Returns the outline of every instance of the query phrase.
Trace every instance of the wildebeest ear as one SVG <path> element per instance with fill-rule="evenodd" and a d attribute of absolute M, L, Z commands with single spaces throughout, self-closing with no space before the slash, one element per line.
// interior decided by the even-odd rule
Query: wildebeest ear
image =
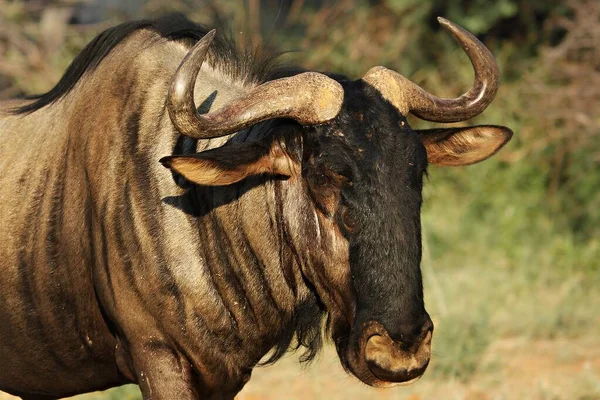
<path fill-rule="evenodd" d="M 190 181 L 200 185 L 213 186 L 229 185 L 251 176 L 264 174 L 289 177 L 299 172 L 300 166 L 281 146 L 279 142 L 275 141 L 271 144 L 266 145 L 260 142 L 246 143 L 233 143 L 217 148 L 194 154 L 164 157 L 159 161 L 166 167 L 177 172 Z"/>
<path fill-rule="evenodd" d="M 424 145 L 427 151 L 428 162 L 432 164 L 447 166 L 459 166 L 473 164 L 486 159 L 493 155 L 510 140 L 513 134 L 510 129 L 502 126 L 486 125 L 462 128 L 446 128 L 422 130 L 417 130 Z"/>

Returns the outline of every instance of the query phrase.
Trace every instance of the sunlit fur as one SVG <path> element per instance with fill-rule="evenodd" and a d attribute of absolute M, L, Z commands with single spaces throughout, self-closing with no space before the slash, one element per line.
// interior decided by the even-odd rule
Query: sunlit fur
<path fill-rule="evenodd" d="M 200 188 L 177 181 L 157 160 L 189 146 L 195 151 L 219 146 L 229 138 L 196 142 L 177 135 L 164 108 L 165 95 L 175 70 L 195 40 L 207 31 L 179 17 L 170 17 L 155 23 L 131 24 L 113 28 L 99 37 L 77 58 L 55 89 L 35 99 L 0 102 L 0 210 L 3 226 L 0 249 L 1 311 L 4 320 L 0 330 L 4 361 L 13 367 L 0 370 L 0 389 L 17 394 L 32 393 L 65 396 L 136 381 L 144 392 L 165 393 L 182 399 L 193 394 L 233 396 L 248 379 L 253 366 L 273 347 L 273 361 L 281 356 L 295 336 L 300 344 L 308 347 L 307 360 L 315 354 L 321 344 L 320 323 L 325 308 L 300 272 L 299 263 L 311 264 L 284 226 L 290 226 L 299 237 L 314 237 L 317 227 L 301 219 L 308 211 L 297 204 L 303 187 L 261 177 L 247 180 L 232 188 Z M 236 93 L 280 73 L 268 58 L 237 52 L 231 43 L 219 37 L 200 78 L 196 96 L 201 108 L 217 107 Z M 264 125 L 238 134 L 235 140 L 248 141 L 265 134 Z M 309 249 L 323 259 L 328 252 L 316 242 Z M 158 371 L 169 371 L 177 378 L 162 380 Z M 296 216 L 284 225 L 283 215 Z"/>
<path fill-rule="evenodd" d="M 267 121 L 238 133 L 216 139 L 198 141 L 183 137 L 174 128 L 165 109 L 165 97 L 174 73 L 191 46 L 208 31 L 178 16 L 120 26 L 101 34 L 77 57 L 55 89 L 34 99 L 0 102 L 0 215 L 3 223 L 0 239 L 0 343 L 3 363 L 12 367 L 0 369 L 0 390 L 20 395 L 66 396 L 132 382 L 138 383 L 145 398 L 233 398 L 248 380 L 253 367 L 272 350 L 268 363 L 276 360 L 292 345 L 305 346 L 304 360 L 312 359 L 322 344 L 321 329 L 324 316 L 344 366 L 369 385 L 382 384 L 357 356 L 364 348 L 364 324 L 377 321 L 392 340 L 407 346 L 421 337 L 429 319 L 424 307 L 419 263 L 421 255 L 420 218 L 422 175 L 427 165 L 427 153 L 418 132 L 411 130 L 404 117 L 369 84 L 332 74 L 344 87 L 345 97 L 340 115 L 325 125 L 304 127 L 290 120 Z M 276 67 L 273 59 L 238 50 L 228 40 L 217 38 L 201 71 L 194 96 L 201 112 L 216 109 L 261 82 L 296 73 L 297 69 Z M 210 158 L 210 182 L 229 185 L 197 185 L 187 169 L 174 168 L 174 156 Z M 277 169 L 263 164 L 283 156 L 286 168 Z M 232 146 L 240 153 L 227 168 Z M 467 137 L 450 143 L 475 143 Z M 228 174 L 229 181 L 220 180 L 219 173 Z M 276 149 L 277 157 L 262 157 Z M 248 166 L 256 159 L 264 165 Z"/>

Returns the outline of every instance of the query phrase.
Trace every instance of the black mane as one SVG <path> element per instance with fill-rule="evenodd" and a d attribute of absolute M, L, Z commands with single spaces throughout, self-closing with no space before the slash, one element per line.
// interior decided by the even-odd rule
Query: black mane
<path fill-rule="evenodd" d="M 69 93 L 86 72 L 93 71 L 116 46 L 130 35 L 141 29 L 149 29 L 168 40 L 189 40 L 192 45 L 204 36 L 210 29 L 189 20 L 181 14 L 171 14 L 154 20 L 144 20 L 124 23 L 106 30 L 94 38 L 79 54 L 72 62 L 58 83 L 47 93 L 27 97 L 33 102 L 12 110 L 16 114 L 29 114 L 59 100 Z M 278 65 L 274 60 L 279 54 L 269 54 L 258 49 L 247 46 L 240 48 L 230 37 L 219 33 L 213 42 L 211 48 L 216 56 L 216 60 L 224 70 L 235 79 L 260 83 L 280 76 L 285 73 L 278 71 Z M 226 33 L 227 29 L 220 29 Z"/>

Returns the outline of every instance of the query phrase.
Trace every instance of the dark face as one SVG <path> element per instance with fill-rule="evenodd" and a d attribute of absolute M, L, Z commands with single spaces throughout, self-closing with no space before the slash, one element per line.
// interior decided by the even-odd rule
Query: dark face
<path fill-rule="evenodd" d="M 374 89 L 362 80 L 344 83 L 345 98 L 341 114 L 331 123 L 313 129 L 306 141 L 303 167 L 317 207 L 324 216 L 334 221 L 349 245 L 349 263 L 355 307 L 352 326 L 334 329 L 333 335 L 343 365 L 366 383 L 378 386 L 410 381 L 421 376 L 429 362 L 431 336 L 433 325 L 424 307 L 421 271 L 421 237 L 420 214 L 422 195 L 423 176 L 427 166 L 427 153 L 417 133 L 410 128 L 405 118 Z"/>
<path fill-rule="evenodd" d="M 281 185 L 286 188 L 280 198 L 283 226 L 301 261 L 299 266 L 329 312 L 330 329 L 343 365 L 365 383 L 376 386 L 386 386 L 415 380 L 422 375 L 429 362 L 433 325 L 424 307 L 420 266 L 421 254 L 420 215 L 423 175 L 428 162 L 444 166 L 468 165 L 484 160 L 497 152 L 513 135 L 506 127 L 490 125 L 461 128 L 443 128 L 415 131 L 410 128 L 400 110 L 382 97 L 382 90 L 402 106 L 402 98 L 396 98 L 377 77 L 379 69 L 368 77 L 380 86 L 376 89 L 364 79 L 352 82 L 340 80 L 344 95 L 341 109 L 335 118 L 324 124 L 303 126 L 283 121 L 266 136 L 256 141 L 233 141 L 221 147 L 190 155 L 164 157 L 163 164 L 195 183 L 202 185 L 230 185 L 254 175 L 270 175 L 290 178 Z M 330 98 L 315 96 L 312 105 L 316 111 L 328 106 Z M 438 109 L 430 115 L 436 117 Z"/>
<path fill-rule="evenodd" d="M 461 43 L 475 70 L 474 84 L 466 93 L 455 99 L 438 98 L 396 72 L 380 66 L 373 67 L 359 81 L 335 80 L 317 72 L 307 72 L 267 82 L 213 112 L 200 116 L 193 100 L 196 77 L 214 34 L 210 32 L 191 49 L 174 76 L 168 99 L 169 117 L 180 133 L 200 140 L 234 133 L 270 119 L 280 119 L 265 136 L 257 135 L 254 142 L 235 142 L 197 154 L 166 157 L 161 160 L 164 165 L 200 185 L 229 185 L 254 175 L 270 175 L 289 178 L 280 193 L 282 224 L 287 233 L 286 242 L 296 253 L 304 278 L 310 282 L 329 312 L 330 327 L 343 365 L 366 383 L 379 386 L 412 381 L 423 373 L 429 361 L 433 325 L 424 308 L 420 267 L 421 252 L 420 217 L 422 178 L 427 162 L 444 166 L 469 165 L 489 158 L 511 139 L 513 133 L 506 127 L 492 125 L 412 131 L 402 114 L 410 113 L 422 119 L 439 123 L 465 121 L 479 114 L 490 104 L 498 88 L 498 69 L 491 53 L 472 34 L 440 17 L 439 22 Z"/>

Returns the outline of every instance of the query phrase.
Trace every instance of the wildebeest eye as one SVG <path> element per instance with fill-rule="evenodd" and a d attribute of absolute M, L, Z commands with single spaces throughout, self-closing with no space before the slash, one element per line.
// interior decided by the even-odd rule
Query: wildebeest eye
<path fill-rule="evenodd" d="M 314 183 L 315 185 L 320 187 L 327 186 L 331 184 L 331 179 L 330 181 L 329 177 L 324 174 L 320 173 L 318 173 L 314 175 Z"/>
<path fill-rule="evenodd" d="M 341 213 L 341 219 L 345 229 L 349 231 L 350 232 L 354 232 L 358 226 L 358 221 L 355 214 L 349 209 L 348 208 L 344 208 Z"/>

